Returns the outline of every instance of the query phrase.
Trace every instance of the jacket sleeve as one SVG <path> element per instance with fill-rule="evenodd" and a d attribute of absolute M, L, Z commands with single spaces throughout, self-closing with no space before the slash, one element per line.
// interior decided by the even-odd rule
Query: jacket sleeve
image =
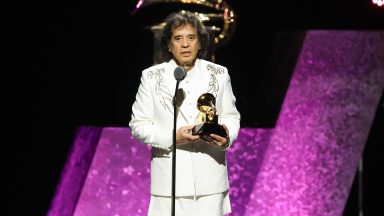
<path fill-rule="evenodd" d="M 229 142 L 225 149 L 223 150 L 225 150 L 230 147 L 235 139 L 237 138 L 240 127 L 240 114 L 237 109 L 235 103 L 236 105 L 236 99 L 233 93 L 230 76 L 229 75 L 227 69 L 225 69 L 226 73 L 225 74 L 225 78 L 223 88 L 223 94 L 221 100 L 221 109 L 219 115 L 219 122 L 220 124 L 224 124 L 227 126 L 228 130 Z"/>
<path fill-rule="evenodd" d="M 140 84 L 137 92 L 135 101 L 132 107 L 132 111 L 131 118 L 129 125 L 132 131 L 132 135 L 137 139 L 141 141 L 154 147 L 165 149 L 170 149 L 172 145 L 172 128 L 165 128 L 160 126 L 156 120 L 155 115 L 154 99 L 153 92 L 150 85 L 150 81 L 145 70 L 144 70 L 140 79 L 141 83 Z"/>

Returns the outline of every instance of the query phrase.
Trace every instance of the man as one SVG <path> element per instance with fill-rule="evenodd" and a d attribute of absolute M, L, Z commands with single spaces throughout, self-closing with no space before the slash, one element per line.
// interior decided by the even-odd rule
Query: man
<path fill-rule="evenodd" d="M 142 73 L 141 81 L 132 110 L 132 117 L 129 124 L 134 137 L 152 146 L 151 173 L 151 197 L 148 215 L 162 216 L 171 214 L 172 186 L 173 103 L 172 102 L 176 81 L 174 77 L 174 69 L 179 66 L 184 68 L 187 74 L 184 80 L 180 82 L 179 89 L 182 93 L 182 99 L 177 104 L 179 108 L 177 121 L 176 142 L 177 149 L 176 160 L 176 187 L 175 212 L 177 216 L 191 215 L 218 216 L 231 212 L 230 201 L 228 192 L 229 188 L 225 152 L 237 137 L 240 125 L 240 115 L 235 106 L 235 98 L 233 94 L 227 68 L 203 59 L 208 47 L 208 34 L 197 16 L 191 13 L 183 12 L 174 13 L 167 17 L 161 40 L 165 49 L 165 56 L 170 56 L 168 61 L 145 69 Z M 210 93 L 216 97 L 216 107 L 219 124 L 223 125 L 227 133 L 226 138 L 212 133 L 208 138 L 190 134 L 199 112 L 196 106 L 199 96 L 205 93 Z"/>

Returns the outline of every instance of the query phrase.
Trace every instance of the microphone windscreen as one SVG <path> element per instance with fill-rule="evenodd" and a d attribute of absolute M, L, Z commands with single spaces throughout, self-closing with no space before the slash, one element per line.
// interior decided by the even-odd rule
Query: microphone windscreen
<path fill-rule="evenodd" d="M 183 80 L 186 76 L 186 70 L 185 72 L 184 68 L 180 67 L 176 67 L 174 71 L 174 76 L 177 81 L 179 81 Z"/>

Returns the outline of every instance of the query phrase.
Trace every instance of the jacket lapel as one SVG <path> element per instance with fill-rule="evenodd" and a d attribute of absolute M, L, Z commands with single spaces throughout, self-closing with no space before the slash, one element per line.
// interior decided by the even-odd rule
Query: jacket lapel
<path fill-rule="evenodd" d="M 210 73 L 207 69 L 207 64 L 205 61 L 198 59 L 196 63 L 198 67 L 197 70 L 198 74 L 197 74 L 199 78 L 197 88 L 197 93 L 200 95 L 208 92 L 210 79 Z"/>

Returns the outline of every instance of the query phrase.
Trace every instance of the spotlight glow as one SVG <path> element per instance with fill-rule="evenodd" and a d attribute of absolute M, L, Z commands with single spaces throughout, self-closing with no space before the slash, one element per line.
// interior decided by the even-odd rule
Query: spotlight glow
<path fill-rule="evenodd" d="M 384 5 L 384 0 L 372 0 L 372 3 L 375 4 L 380 7 Z"/>

